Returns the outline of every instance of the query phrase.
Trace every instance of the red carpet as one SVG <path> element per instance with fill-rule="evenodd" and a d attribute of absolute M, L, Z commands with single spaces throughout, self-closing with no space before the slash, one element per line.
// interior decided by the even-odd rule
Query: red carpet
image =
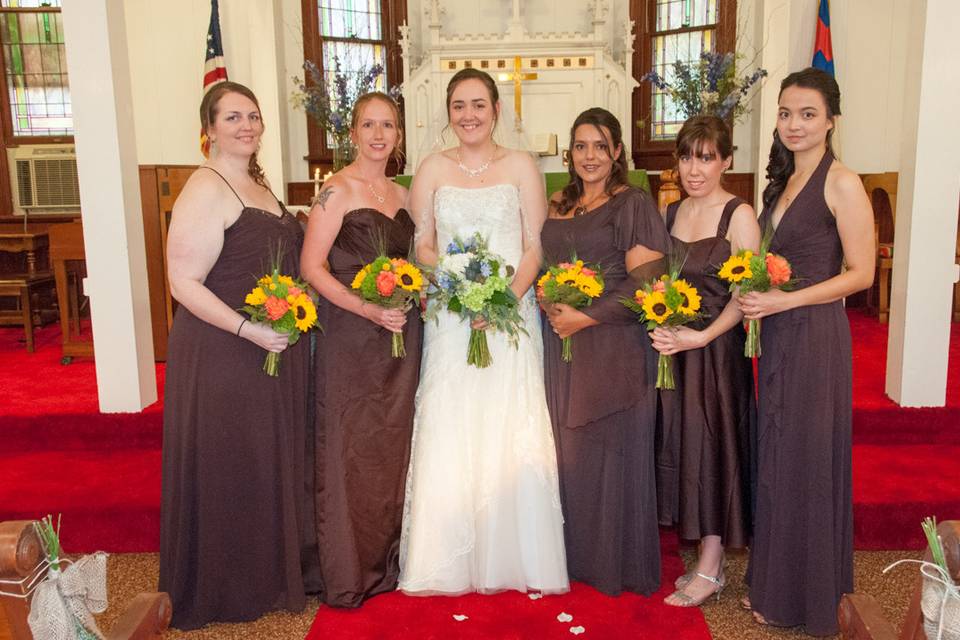
<path fill-rule="evenodd" d="M 37 353 L 25 353 L 20 329 L 0 328 L 0 389 L 4 390 L 0 407 L 0 520 L 39 517 L 48 513 L 64 513 L 64 546 L 71 551 L 157 551 L 158 545 L 162 405 L 158 402 L 139 414 L 98 414 L 93 360 L 79 358 L 67 366 L 60 365 L 59 332 L 54 325 L 37 331 Z M 901 409 L 883 395 L 887 327 L 853 309 L 849 314 L 854 340 L 854 495 L 856 546 L 865 549 L 919 548 L 924 544 L 918 521 L 928 514 L 943 519 L 960 517 L 960 485 L 957 481 L 960 456 L 960 365 L 960 326 L 953 325 L 947 407 L 932 409 Z M 164 367 L 157 364 L 158 383 L 162 388 Z"/>
<path fill-rule="evenodd" d="M 629 593 L 613 599 L 581 583 L 574 583 L 570 593 L 531 600 L 526 594 L 507 592 L 489 596 L 473 594 L 457 597 L 412 597 L 396 592 L 374 597 L 360 609 L 348 610 L 321 607 L 308 635 L 307 640 L 368 640 L 392 638 L 416 638 L 431 640 L 496 638 L 505 640 L 548 639 L 568 639 L 577 637 L 570 629 L 582 626 L 584 638 L 640 638 L 654 640 L 692 640 L 711 637 L 699 608 L 680 609 L 663 605 L 662 600 L 670 591 L 665 587 L 648 598 Z M 671 587 L 673 582 L 684 570 L 677 552 L 676 536 L 663 531 L 661 545 L 663 552 L 662 583 Z M 562 612 L 572 616 L 572 620 L 561 622 L 557 618 Z M 460 622 L 454 615 L 468 617 Z"/>

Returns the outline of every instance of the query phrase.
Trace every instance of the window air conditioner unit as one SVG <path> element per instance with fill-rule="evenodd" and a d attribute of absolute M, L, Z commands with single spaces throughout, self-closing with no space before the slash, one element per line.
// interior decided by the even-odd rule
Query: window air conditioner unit
<path fill-rule="evenodd" d="M 15 213 L 21 215 L 80 213 L 80 195 L 74 145 L 23 145 L 18 147 L 8 149 L 12 189 Z"/>

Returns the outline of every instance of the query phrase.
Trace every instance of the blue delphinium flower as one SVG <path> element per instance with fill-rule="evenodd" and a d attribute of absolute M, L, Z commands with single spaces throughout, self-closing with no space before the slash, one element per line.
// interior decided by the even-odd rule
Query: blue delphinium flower
<path fill-rule="evenodd" d="M 491 275 L 492 271 L 491 265 L 486 261 L 482 261 L 480 264 L 480 272 L 484 277 L 488 277 Z"/>

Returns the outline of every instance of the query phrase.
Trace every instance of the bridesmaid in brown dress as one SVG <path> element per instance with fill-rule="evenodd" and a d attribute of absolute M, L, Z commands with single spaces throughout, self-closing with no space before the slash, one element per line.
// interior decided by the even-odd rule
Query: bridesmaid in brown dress
<path fill-rule="evenodd" d="M 680 538 L 701 540 L 697 567 L 677 582 L 678 590 L 664 601 L 672 606 L 697 606 L 724 588 L 723 547 L 744 547 L 748 544 L 750 510 L 749 489 L 749 434 L 753 392 L 752 362 L 743 356 L 745 333 L 740 312 L 725 283 L 716 277 L 718 266 L 740 249 L 758 250 L 760 233 L 753 207 L 721 187 L 722 174 L 731 165 L 733 149 L 729 128 L 719 117 L 703 115 L 689 119 L 677 135 L 676 154 L 681 182 L 688 197 L 667 207 L 666 224 L 673 238 L 674 252 L 685 257 L 681 273 L 701 294 L 704 320 L 680 328 L 656 328 L 651 335 L 654 348 L 665 355 L 679 354 L 675 360 L 676 390 L 660 390 L 662 431 L 658 440 L 658 486 L 661 524 L 677 524 Z"/>
<path fill-rule="evenodd" d="M 745 318 L 762 318 L 762 356 L 759 360 L 758 473 L 754 537 L 748 572 L 750 599 L 757 622 L 782 626 L 803 625 L 810 636 L 837 633 L 837 607 L 842 594 L 853 590 L 851 443 L 852 390 L 850 329 L 841 299 L 872 284 L 874 269 L 873 220 L 871 207 L 858 176 L 834 158 L 829 141 L 840 110 L 840 91 L 832 75 L 810 68 L 788 75 L 781 84 L 778 119 L 767 172 L 770 180 L 765 190 L 761 227 L 775 230 L 770 250 L 787 258 L 800 282 L 796 290 L 745 294 L 739 301 Z"/>
<path fill-rule="evenodd" d="M 620 303 L 620 298 L 632 296 L 638 285 L 627 273 L 654 264 L 650 277 L 663 267 L 659 259 L 669 247 L 669 236 L 649 195 L 627 185 L 627 169 L 619 121 L 605 109 L 592 108 L 579 115 L 571 130 L 571 183 L 551 199 L 550 214 L 540 233 L 544 254 L 549 264 L 569 260 L 573 255 L 588 263 L 597 263 L 603 268 L 605 291 L 591 306 L 578 310 L 563 304 L 547 305 L 543 335 L 546 394 L 556 442 L 568 570 L 571 578 L 585 582 L 611 596 L 626 590 L 646 595 L 658 590 L 660 581 L 660 553 L 654 478 L 654 433 L 656 413 L 656 393 L 650 369 L 654 354 L 635 315 Z M 573 335 L 571 362 L 562 362 L 562 338 Z"/>
<path fill-rule="evenodd" d="M 308 552 L 314 543 L 312 529 L 302 526 L 307 516 L 304 469 L 307 417 L 308 339 L 287 348 L 287 336 L 250 321 L 237 312 L 258 276 L 270 270 L 272 253 L 281 242 L 285 249 L 280 266 L 283 273 L 298 276 L 298 253 L 304 235 L 298 222 L 272 195 L 255 156 L 263 128 L 256 99 L 247 87 L 226 81 L 210 89 L 200 106 L 201 122 L 213 148 L 209 161 L 192 175 L 174 206 L 168 239 L 168 274 L 172 293 L 180 304 L 170 332 L 164 398 L 160 571 L 159 587 L 173 598 L 173 627 L 192 630 L 211 622 L 248 622 L 277 607 L 300 612 L 317 565 Z M 261 371 L 266 352 L 284 352 L 279 377 L 271 379 Z"/>
<path fill-rule="evenodd" d="M 359 98 L 353 108 L 352 139 L 357 149 L 357 160 L 326 182 L 312 211 L 301 259 L 304 275 L 325 299 L 319 314 L 327 335 L 316 342 L 316 523 L 322 578 L 321 601 L 335 607 L 359 607 L 367 597 L 396 589 L 399 572 L 399 545 L 405 481 L 410 451 L 415 395 L 419 379 L 421 327 L 417 306 L 409 310 L 387 309 L 364 302 L 349 289 L 355 274 L 384 250 L 388 256 L 407 258 L 412 246 L 414 225 L 403 205 L 407 190 L 385 177 L 385 166 L 400 144 L 399 111 L 395 102 L 383 93 L 370 93 Z M 392 332 L 403 333 L 407 356 L 399 360 L 391 356 Z"/>

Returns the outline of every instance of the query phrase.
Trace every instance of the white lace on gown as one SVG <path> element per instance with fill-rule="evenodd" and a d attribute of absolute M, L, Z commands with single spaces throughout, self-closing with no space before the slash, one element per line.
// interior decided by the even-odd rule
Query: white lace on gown
<path fill-rule="evenodd" d="M 466 364 L 470 324 L 447 312 L 439 313 L 439 322 L 426 323 L 401 539 L 399 588 L 409 593 L 450 594 L 536 589 L 550 594 L 568 591 L 555 447 L 544 392 L 541 332 L 538 313 L 532 291 L 520 303 L 526 332 L 515 349 L 503 334 L 489 331 L 487 337 L 493 364 L 482 370 Z M 488 241 L 490 249 L 516 267 L 522 255 L 524 231 L 517 188 L 504 183 L 476 190 L 442 186 L 435 193 L 434 210 L 438 249 L 443 252 L 455 235 L 465 239 L 478 230 Z"/>

